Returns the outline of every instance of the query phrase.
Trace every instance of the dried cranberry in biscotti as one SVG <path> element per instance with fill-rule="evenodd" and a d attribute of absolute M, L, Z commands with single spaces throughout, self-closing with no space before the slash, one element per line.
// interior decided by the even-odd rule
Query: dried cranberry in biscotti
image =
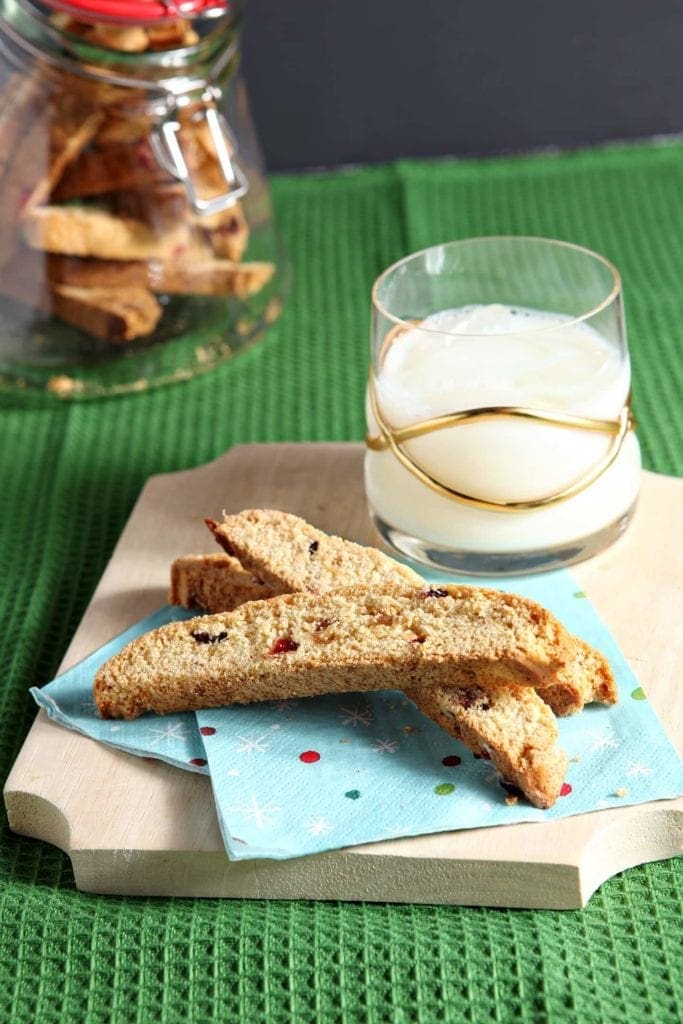
<path fill-rule="evenodd" d="M 275 640 L 269 652 L 269 655 L 278 655 L 292 652 L 297 650 L 300 645 L 290 637 L 281 637 Z"/>

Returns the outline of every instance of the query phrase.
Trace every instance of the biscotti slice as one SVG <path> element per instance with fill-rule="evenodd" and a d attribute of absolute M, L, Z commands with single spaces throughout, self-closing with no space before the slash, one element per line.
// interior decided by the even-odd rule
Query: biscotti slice
<path fill-rule="evenodd" d="M 89 103 L 73 97 L 61 106 L 49 124 L 49 162 L 44 173 L 31 189 L 22 206 L 22 218 L 28 212 L 46 201 L 52 191 L 57 185 L 66 169 L 79 155 L 95 135 L 104 116 L 100 110 L 93 110 Z M 37 167 L 45 157 L 41 154 L 37 161 Z M 36 163 L 30 170 L 35 171 Z M 40 151 L 41 142 L 37 143 Z"/>
<path fill-rule="evenodd" d="M 58 12 L 50 16 L 50 22 L 63 32 L 67 32 L 85 39 L 91 43 L 121 52 L 136 53 L 151 49 L 155 50 L 194 45 L 199 41 L 199 37 L 192 28 L 190 22 L 179 19 L 175 21 L 162 23 L 157 26 L 109 25 L 100 23 L 88 24 Z"/>
<path fill-rule="evenodd" d="M 234 296 L 238 298 L 246 298 L 260 291 L 271 279 L 275 271 L 274 264 L 267 262 L 249 262 L 241 263 L 224 259 L 212 259 L 189 262 L 172 262 L 155 264 L 151 269 L 150 284 L 154 291 L 172 294 L 188 294 Z"/>
<path fill-rule="evenodd" d="M 147 200 L 153 211 L 158 204 L 154 201 L 154 193 L 162 184 L 180 199 L 179 211 L 183 216 L 188 208 L 186 190 L 162 166 L 154 154 L 150 140 L 151 127 L 138 137 L 125 137 L 111 140 L 106 125 L 103 131 L 99 131 L 90 149 L 80 154 L 59 183 L 52 197 L 53 201 L 61 201 L 123 191 L 124 197 L 128 190 L 139 191 Z M 200 129 L 183 116 L 182 148 L 189 170 L 197 177 L 200 188 L 206 176 L 205 165 L 208 161 L 205 149 L 200 143 Z M 213 179 L 209 178 L 209 188 Z"/>
<path fill-rule="evenodd" d="M 68 255 L 106 259 L 142 260 L 151 259 L 192 259 L 206 257 L 207 249 L 188 225 L 180 224 L 163 232 L 157 232 L 147 224 L 131 219 L 116 217 L 104 210 L 90 208 L 53 205 L 32 209 L 22 219 L 24 236 L 28 246 L 45 251 Z"/>
<path fill-rule="evenodd" d="M 515 785 L 535 806 L 549 807 L 555 802 L 566 774 L 567 760 L 566 753 L 557 747 L 558 729 L 551 709 L 531 687 L 507 686 L 491 682 L 482 690 L 482 672 L 475 677 L 474 669 L 454 669 L 448 687 L 416 688 L 407 691 L 407 695 L 421 710 L 474 753 L 488 757 L 504 778 Z M 170 601 L 188 608 L 201 607 L 208 611 L 228 610 L 254 598 L 249 594 L 265 588 L 263 584 L 255 584 L 235 559 L 225 553 L 207 556 L 188 556 L 176 560 L 172 565 Z"/>
<path fill-rule="evenodd" d="M 110 288 L 49 284 L 45 276 L 45 260 L 40 254 L 18 247 L 11 263 L 0 276 L 0 293 L 13 300 L 27 305 L 47 316 L 53 314 L 96 337 L 113 344 L 122 344 L 152 333 L 162 314 L 162 308 L 149 289 L 136 285 L 134 281 L 121 282 L 121 287 Z"/>
<path fill-rule="evenodd" d="M 472 685 L 407 689 L 406 694 L 420 710 L 476 754 L 486 756 L 506 780 L 512 783 L 537 807 L 544 808 L 552 806 L 557 798 L 566 775 L 568 755 L 557 746 L 558 728 L 552 711 L 531 688 L 490 684 L 484 689 L 479 685 L 486 677 L 483 669 L 472 680 Z"/>
<path fill-rule="evenodd" d="M 93 136 L 102 119 L 102 114 L 86 108 L 71 110 L 68 105 L 61 124 L 56 113 L 52 121 L 44 116 L 26 119 L 25 112 L 16 112 L 24 125 L 23 132 L 11 151 L 0 184 L 0 222 L 4 225 L 0 235 L 0 267 L 4 267 L 12 258 L 17 247 L 20 228 L 24 218 L 31 215 L 39 204 L 45 201 L 70 162 L 75 159 Z"/>
<path fill-rule="evenodd" d="M 196 608 L 211 612 L 229 611 L 248 601 L 267 599 L 274 596 L 274 591 L 256 576 L 245 571 L 237 560 L 224 553 L 207 555 L 189 555 L 176 559 L 171 566 L 169 602 L 189 609 Z"/>
<path fill-rule="evenodd" d="M 121 26 L 101 24 L 90 24 L 79 21 L 62 12 L 56 12 L 50 16 L 50 22 L 62 32 L 69 33 L 84 39 L 93 44 L 122 52 L 134 53 L 143 51 L 149 47 L 149 40 L 145 29 L 139 26 Z"/>
<path fill-rule="evenodd" d="M 222 548 L 237 559 L 246 570 L 253 572 L 279 593 L 306 591 L 315 593 L 348 587 L 411 583 L 420 586 L 424 582 L 417 573 L 374 548 L 366 547 L 320 531 L 299 517 L 281 511 L 265 509 L 251 509 L 232 515 L 226 515 L 220 523 L 206 518 L 207 525 Z"/>
<path fill-rule="evenodd" d="M 362 580 L 371 585 L 378 580 L 397 582 L 404 579 L 418 583 L 422 580 L 416 573 L 379 551 L 321 532 L 297 516 L 275 510 L 252 509 L 224 517 L 220 523 L 207 519 L 207 525 L 222 548 L 236 557 L 244 568 L 255 573 L 278 592 L 320 591 L 356 585 Z M 585 703 L 595 700 L 610 704 L 616 702 L 616 685 L 607 658 L 577 637 L 571 639 L 576 653 L 553 686 L 543 690 L 543 698 L 557 714 L 566 715 L 581 710 Z M 505 670 L 501 665 L 499 683 L 506 683 Z"/>
<path fill-rule="evenodd" d="M 236 263 L 226 260 L 170 261 L 166 262 L 154 261 L 97 260 L 51 254 L 47 262 L 49 279 L 54 283 L 89 288 L 108 287 L 117 289 L 145 287 L 159 294 L 187 294 L 247 297 L 264 287 L 273 275 L 275 268 L 272 263 Z"/>
<path fill-rule="evenodd" d="M 551 806 L 558 795 L 566 765 L 566 755 L 555 747 L 558 729 L 551 711 L 532 687 L 506 686 L 502 669 L 496 677 L 492 671 L 486 680 L 472 667 L 453 668 L 448 690 L 416 689 L 408 694 L 422 710 L 475 753 L 489 757 L 500 772 L 537 806 Z M 202 607 L 210 613 L 229 610 L 250 599 L 249 588 L 240 586 L 240 579 L 246 575 L 239 562 L 227 553 L 206 557 L 206 568 L 199 556 L 175 560 L 172 567 L 170 601 L 188 607 Z M 344 553 L 358 546 L 349 544 L 340 551 L 339 576 L 343 577 Z M 481 685 L 486 685 L 487 706 L 484 710 L 475 694 L 482 694 Z M 397 564 L 387 557 L 389 572 Z M 465 694 L 471 688 L 474 700 L 469 700 Z M 511 736 L 505 735 L 505 728 L 511 730 Z M 495 712 L 489 717 L 489 705 Z"/>
<path fill-rule="evenodd" d="M 149 290 L 142 288 L 130 288 L 117 290 L 102 288 L 80 288 L 64 285 L 53 286 L 52 295 L 53 310 L 59 317 L 96 337 L 114 344 L 125 343 L 150 334 L 154 329 L 162 314 L 161 306 Z"/>
<path fill-rule="evenodd" d="M 104 717 L 134 718 L 147 711 L 166 713 L 288 697 L 304 697 L 331 693 L 448 685 L 456 666 L 475 663 L 481 668 L 504 665 L 509 680 L 520 685 L 551 685 L 568 660 L 567 633 L 558 621 L 534 602 L 488 589 L 458 586 L 428 587 L 367 588 L 318 594 L 290 594 L 241 605 L 236 611 L 166 625 L 137 639 L 108 661 L 97 673 L 94 690 L 97 706 Z"/>
<path fill-rule="evenodd" d="M 193 29 L 190 22 L 180 19 L 176 21 L 162 23 L 156 26 L 118 26 L 99 24 L 86 27 L 87 31 L 83 34 L 88 41 L 110 49 L 125 52 L 141 52 L 149 50 L 162 50 L 185 46 L 194 46 L 200 41 L 200 37 Z"/>
<path fill-rule="evenodd" d="M 80 154 L 63 176 L 53 193 L 51 198 L 54 203 L 89 197 L 127 189 L 139 189 L 172 180 L 167 172 L 160 166 L 153 153 L 148 139 L 141 139 L 134 142 L 123 142 L 92 148 Z"/>

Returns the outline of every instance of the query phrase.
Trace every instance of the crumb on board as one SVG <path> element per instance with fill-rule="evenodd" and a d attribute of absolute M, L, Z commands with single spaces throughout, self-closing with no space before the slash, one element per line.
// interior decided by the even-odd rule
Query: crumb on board
<path fill-rule="evenodd" d="M 510 794 L 505 797 L 505 803 L 509 806 L 514 806 L 518 804 L 519 800 L 517 796 Z"/>
<path fill-rule="evenodd" d="M 622 798 L 628 795 L 629 791 L 626 787 L 621 787 L 615 790 L 614 796 Z"/>
<path fill-rule="evenodd" d="M 254 326 L 253 321 L 245 317 L 241 317 L 236 324 L 236 330 L 239 336 L 246 336 L 253 330 Z"/>
<path fill-rule="evenodd" d="M 200 365 L 206 365 L 210 364 L 213 358 L 213 354 L 212 349 L 208 346 L 198 346 L 195 350 L 195 354 L 196 362 Z"/>
<path fill-rule="evenodd" d="M 83 382 L 77 379 L 64 375 L 57 375 L 50 378 L 47 383 L 47 390 L 60 397 L 69 397 L 83 392 Z"/>
<path fill-rule="evenodd" d="M 282 301 L 277 297 L 273 297 L 268 303 L 265 312 L 265 319 L 267 323 L 273 323 L 281 314 L 283 306 Z"/>

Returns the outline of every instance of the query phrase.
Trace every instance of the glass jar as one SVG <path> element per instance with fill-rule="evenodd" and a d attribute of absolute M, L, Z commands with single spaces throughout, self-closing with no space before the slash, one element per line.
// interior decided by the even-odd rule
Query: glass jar
<path fill-rule="evenodd" d="M 175 7 L 166 0 L 50 0 L 50 7 L 28 0 L 0 0 L 0 383 L 5 387 L 43 388 L 65 398 L 139 389 L 191 376 L 216 365 L 259 336 L 280 315 L 286 272 L 261 156 L 243 83 L 238 76 L 241 5 L 189 0 Z"/>

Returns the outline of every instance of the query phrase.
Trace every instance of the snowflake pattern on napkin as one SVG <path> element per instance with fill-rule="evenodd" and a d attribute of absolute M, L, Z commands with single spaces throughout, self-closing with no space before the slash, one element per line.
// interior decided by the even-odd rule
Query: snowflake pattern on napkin
<path fill-rule="evenodd" d="M 92 692 L 95 673 L 106 660 L 137 637 L 167 623 L 193 617 L 194 613 L 178 607 L 166 606 L 128 629 L 79 663 L 42 688 L 33 687 L 30 691 L 37 704 L 44 709 L 53 721 L 98 741 L 135 755 L 160 759 L 176 767 L 209 774 L 203 746 L 194 715 L 190 712 L 163 716 L 147 715 L 130 722 L 100 719 L 94 702 Z"/>

